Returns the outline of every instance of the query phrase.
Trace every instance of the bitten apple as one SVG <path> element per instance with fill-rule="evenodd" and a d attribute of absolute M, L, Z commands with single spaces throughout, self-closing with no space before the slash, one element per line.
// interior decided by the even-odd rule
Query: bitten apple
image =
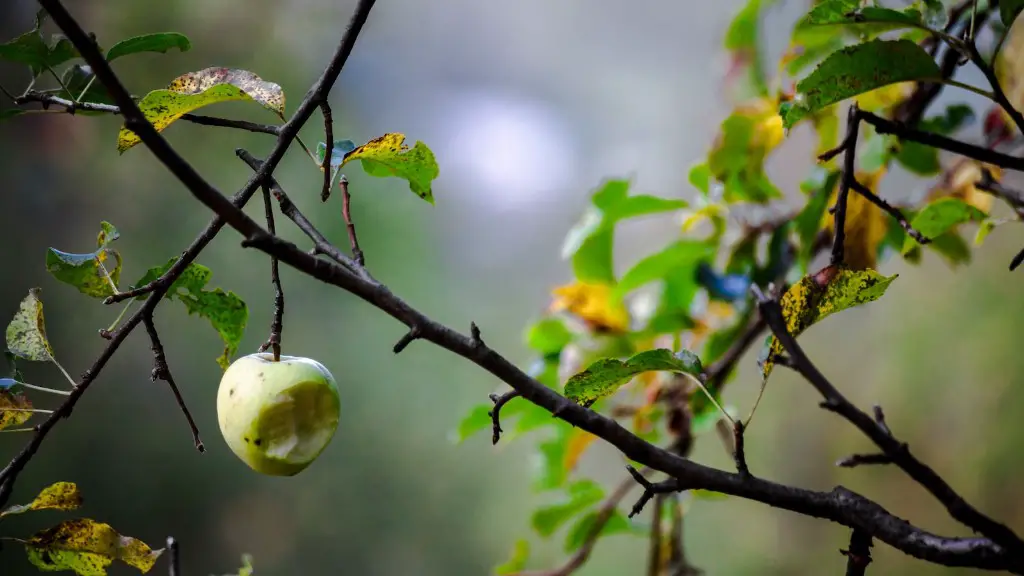
<path fill-rule="evenodd" d="M 217 405 L 219 424 L 222 434 L 231 450 L 253 470 L 267 475 L 292 476 L 302 471 L 317 458 L 330 442 L 337 428 L 340 412 L 339 390 L 331 373 L 320 362 L 304 357 L 282 356 L 275 362 L 271 353 L 257 353 L 238 358 L 223 374 L 218 392 Z"/>

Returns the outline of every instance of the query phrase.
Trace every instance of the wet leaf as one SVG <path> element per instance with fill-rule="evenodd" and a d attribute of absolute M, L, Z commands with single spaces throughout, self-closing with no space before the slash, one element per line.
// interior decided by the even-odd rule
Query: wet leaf
<path fill-rule="evenodd" d="M 604 491 L 597 483 L 590 480 L 579 480 L 566 487 L 567 499 L 561 503 L 537 509 L 532 515 L 531 524 L 535 531 L 543 537 L 549 537 L 574 516 L 601 501 L 604 495 Z"/>
<path fill-rule="evenodd" d="M 36 510 L 50 509 L 67 511 L 76 509 L 82 505 L 82 496 L 74 482 L 57 482 L 42 490 L 30 504 L 12 506 L 0 513 L 0 517 Z"/>
<path fill-rule="evenodd" d="M 985 219 L 986 214 L 980 210 L 956 198 L 947 197 L 931 202 L 915 215 L 911 222 L 912 227 L 929 239 L 935 239 L 949 231 L 959 224 L 971 221 L 980 221 Z M 905 255 L 917 245 L 916 241 L 908 236 L 905 240 L 902 251 Z"/>
<path fill-rule="evenodd" d="M 779 112 L 783 119 L 785 128 L 790 128 L 809 114 L 847 99 L 881 87 L 900 82 L 915 81 L 941 81 L 941 72 L 932 57 L 917 44 L 907 39 L 895 40 L 873 40 L 838 50 L 825 59 L 813 72 L 797 84 L 797 97 L 781 106 Z"/>
<path fill-rule="evenodd" d="M 29 411 L 32 407 L 30 400 L 22 393 L 9 390 L 0 390 L 0 430 L 7 428 L 21 425 L 28 421 L 32 417 L 33 413 Z"/>
<path fill-rule="evenodd" d="M 530 549 L 529 542 L 524 539 L 517 539 L 510 557 L 506 562 L 494 568 L 496 575 L 503 575 L 514 574 L 520 572 L 524 569 L 529 556 Z"/>
<path fill-rule="evenodd" d="M 613 298 L 612 287 L 602 284 L 576 282 L 569 285 L 558 287 L 552 291 L 554 298 L 549 310 L 555 312 L 565 310 L 586 322 L 592 329 L 605 332 L 620 333 L 626 331 L 629 326 L 629 317 L 627 311 L 620 301 Z"/>
<path fill-rule="evenodd" d="M 417 141 L 412 150 L 404 143 L 406 135 L 399 133 L 387 133 L 343 155 L 342 166 L 353 160 L 360 160 L 364 171 L 371 176 L 380 177 L 399 177 L 408 181 L 410 189 L 419 197 L 433 205 L 434 200 L 430 183 L 439 176 L 439 169 L 433 153 L 423 142 Z"/>
<path fill-rule="evenodd" d="M 119 233 L 113 225 L 104 220 L 97 238 L 98 250 L 90 253 L 70 253 L 51 248 L 47 250 L 46 261 L 47 271 L 59 281 L 74 286 L 82 293 L 95 298 L 105 298 L 115 293 L 120 277 L 122 266 L 121 256 L 117 251 L 106 247 L 112 242 L 119 238 Z"/>
<path fill-rule="evenodd" d="M 243 70 L 215 67 L 185 74 L 171 82 L 166 89 L 155 90 L 147 94 L 138 103 L 140 109 L 158 132 L 163 130 L 183 115 L 199 108 L 212 104 L 230 101 L 255 101 L 283 118 L 285 97 L 280 86 L 263 80 L 252 72 Z M 140 142 L 138 135 L 122 126 L 118 136 L 118 150 L 122 153 Z"/>
<path fill-rule="evenodd" d="M 331 167 L 337 167 L 341 165 L 346 154 L 355 150 L 356 146 L 351 140 L 335 140 L 332 150 L 331 163 Z M 326 156 L 326 144 L 320 141 L 317 146 L 316 153 L 318 163 L 322 166 Z"/>
<path fill-rule="evenodd" d="M 211 291 L 204 289 L 212 277 L 212 272 L 209 268 L 192 262 L 173 284 L 165 296 L 169 299 L 177 299 L 185 305 L 189 314 L 196 314 L 209 320 L 211 324 L 221 337 L 225 344 L 224 352 L 217 360 L 219 365 L 226 369 L 242 338 L 248 319 L 248 309 L 246 303 L 233 292 L 226 292 L 220 288 Z M 177 262 L 177 257 L 170 259 L 164 266 L 150 268 L 145 275 L 132 285 L 136 288 L 145 285 L 159 278 Z M 138 297 L 138 300 L 148 298 L 148 294 Z"/>
<path fill-rule="evenodd" d="M 579 549 L 586 541 L 592 530 L 600 514 L 598 511 L 592 511 L 580 517 L 571 528 L 566 537 L 563 548 L 566 553 L 572 553 Z M 617 510 L 613 510 L 599 533 L 601 537 L 615 534 L 641 532 L 635 530 L 626 516 Z"/>
<path fill-rule="evenodd" d="M 8 350 L 18 357 L 33 361 L 54 361 L 53 349 L 47 339 L 40 288 L 32 288 L 20 304 L 18 311 L 8 326 L 6 332 L 6 342 Z"/>
<path fill-rule="evenodd" d="M 697 377 L 702 373 L 702 367 L 699 358 L 691 352 L 684 350 L 676 354 L 666 349 L 656 349 L 639 353 L 625 361 L 612 358 L 601 359 L 593 363 L 583 371 L 571 377 L 565 385 L 564 392 L 566 397 L 586 407 L 590 406 L 599 399 L 610 395 L 637 375 L 649 371 L 668 371 L 687 374 Z"/>
<path fill-rule="evenodd" d="M 137 569 L 142 573 L 147 573 L 153 566 L 163 550 L 153 550 L 140 540 L 120 535 L 111 526 L 89 519 L 77 519 L 66 521 L 36 534 L 24 543 L 31 563 L 44 571 L 72 570 L 81 576 L 104 576 L 107 568 L 115 559 Z"/>
<path fill-rule="evenodd" d="M 782 312 L 789 332 L 795 337 L 830 315 L 879 299 L 899 275 L 885 276 L 872 269 L 859 271 L 829 266 L 814 274 L 806 276 L 789 288 L 781 299 Z M 769 336 L 767 355 L 760 360 L 764 381 L 768 378 L 774 365 L 774 357 L 784 352 L 780 342 L 773 336 Z"/>
<path fill-rule="evenodd" d="M 120 41 L 110 48 L 106 55 L 107 62 L 111 62 L 118 58 L 133 54 L 149 52 L 165 53 L 175 48 L 184 53 L 191 49 L 191 43 L 185 35 L 179 33 L 171 32 L 169 33 L 157 33 L 142 35 Z"/>

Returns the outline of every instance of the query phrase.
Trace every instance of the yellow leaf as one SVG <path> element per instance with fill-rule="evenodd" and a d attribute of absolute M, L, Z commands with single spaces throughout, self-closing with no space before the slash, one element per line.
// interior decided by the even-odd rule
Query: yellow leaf
<path fill-rule="evenodd" d="M 995 179 L 999 179 L 1002 173 L 998 167 L 984 164 L 968 158 L 962 158 L 951 169 L 946 172 L 942 180 L 929 192 L 928 198 L 929 202 L 944 197 L 951 197 L 956 198 L 984 212 L 989 213 L 993 203 L 993 196 L 977 188 L 976 184 L 982 179 L 982 168 L 987 168 Z"/>
<path fill-rule="evenodd" d="M 24 543 L 30 561 L 37 567 L 45 571 L 71 570 L 82 576 L 104 576 L 108 565 L 114 560 L 119 560 L 145 574 L 152 568 L 163 549 L 153 550 L 142 541 L 121 535 L 110 526 L 90 519 L 77 519 L 66 521 L 36 534 Z"/>
<path fill-rule="evenodd" d="M 380 177 L 399 177 L 408 181 L 410 189 L 419 197 L 433 205 L 434 200 L 430 183 L 439 176 L 439 168 L 432 152 L 423 142 L 417 141 L 412 149 L 404 144 L 405 135 L 398 133 L 388 133 L 352 150 L 345 155 L 341 165 L 343 166 L 351 160 L 361 160 L 364 171 L 371 176 Z"/>
<path fill-rule="evenodd" d="M 876 269 L 878 250 L 887 233 L 889 215 L 861 195 L 851 190 L 848 195 L 844 247 L 845 263 L 852 270 Z M 859 181 L 877 194 L 878 185 L 885 172 L 882 170 L 874 173 L 856 175 Z M 823 226 L 830 234 L 834 234 L 834 216 L 826 212 L 823 216 Z M 834 205 L 838 196 L 837 189 L 830 198 L 830 205 Z"/>
<path fill-rule="evenodd" d="M 554 300 L 549 309 L 553 312 L 566 310 L 584 320 L 592 329 L 608 332 L 625 332 L 629 325 L 629 318 L 628 313 L 623 305 L 613 300 L 612 295 L 612 287 L 606 284 L 575 282 L 571 284 L 553 289 Z"/>
<path fill-rule="evenodd" d="M 32 510 L 52 509 L 59 510 L 72 510 L 78 508 L 82 503 L 82 497 L 75 483 L 67 482 L 57 482 L 41 491 L 35 499 L 30 504 L 13 506 L 0 513 L 0 517 L 13 514 L 18 514 Z"/>
<path fill-rule="evenodd" d="M 859 95 L 854 98 L 860 108 L 873 112 L 883 111 L 901 103 L 909 97 L 914 90 L 915 82 L 904 82 L 889 85 L 878 88 Z"/>
<path fill-rule="evenodd" d="M 563 458 L 563 467 L 567 473 L 575 469 L 583 453 L 586 449 L 596 438 L 596 436 L 578 428 L 574 428 L 570 434 Z"/>
<path fill-rule="evenodd" d="M 1002 88 L 1010 103 L 1018 110 L 1024 110 L 1024 12 L 1020 12 L 1007 32 L 1003 45 L 996 57 L 994 64 L 994 70 Z"/>
<path fill-rule="evenodd" d="M 4 390 L 0 392 L 0 430 L 10 427 L 23 424 L 29 420 L 33 414 L 31 411 L 32 405 L 28 398 L 22 394 Z"/>

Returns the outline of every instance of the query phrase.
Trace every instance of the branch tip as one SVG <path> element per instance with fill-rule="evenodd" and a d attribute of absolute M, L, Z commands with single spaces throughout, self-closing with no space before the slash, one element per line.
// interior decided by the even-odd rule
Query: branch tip
<path fill-rule="evenodd" d="M 420 331 L 419 327 L 414 325 L 393 347 L 393 353 L 398 354 L 405 350 L 405 348 L 415 340 L 420 338 Z"/>
<path fill-rule="evenodd" d="M 500 424 L 500 412 L 502 408 L 506 404 L 513 399 L 522 395 L 518 390 L 513 390 L 500 395 L 494 394 L 489 395 L 490 400 L 494 403 L 494 407 L 488 412 L 492 420 L 492 444 L 495 445 L 499 442 L 502 431 Z"/>

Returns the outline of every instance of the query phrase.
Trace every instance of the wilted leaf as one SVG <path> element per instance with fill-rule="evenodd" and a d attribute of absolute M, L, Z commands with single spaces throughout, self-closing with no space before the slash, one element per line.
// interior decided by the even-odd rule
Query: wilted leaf
<path fill-rule="evenodd" d="M 638 374 L 650 371 L 668 371 L 698 376 L 703 372 L 700 360 L 691 352 L 684 350 L 675 355 L 668 349 L 656 349 L 642 352 L 623 362 L 614 358 L 605 358 L 592 363 L 587 369 L 571 377 L 565 385 L 564 392 L 566 397 L 584 406 L 588 407 L 601 398 L 610 395 Z"/>
<path fill-rule="evenodd" d="M 503 564 L 494 568 L 496 575 L 505 575 L 518 573 L 524 569 L 529 556 L 530 549 L 528 540 L 520 539 L 516 541 L 510 558 Z"/>
<path fill-rule="evenodd" d="M 880 299 L 897 275 L 884 276 L 872 269 L 859 271 L 829 266 L 815 274 L 806 276 L 789 288 L 781 299 L 782 312 L 789 332 L 796 337 L 814 324 L 835 313 Z M 783 347 L 776 337 L 770 335 L 767 356 L 761 359 L 763 377 L 766 381 L 774 365 L 774 358 L 783 352 Z"/>
<path fill-rule="evenodd" d="M 173 48 L 185 52 L 191 49 L 190 40 L 184 35 L 179 33 L 172 32 L 168 33 L 155 33 L 138 36 L 120 41 L 110 48 L 106 55 L 106 60 L 110 62 L 118 58 L 136 53 L 151 52 L 165 53 Z"/>
<path fill-rule="evenodd" d="M 525 339 L 528 347 L 545 356 L 557 354 L 573 339 L 573 335 L 560 318 L 552 317 L 546 317 L 534 323 L 528 328 Z"/>
<path fill-rule="evenodd" d="M 332 150 L 331 163 L 331 167 L 337 167 L 341 165 L 346 154 L 355 150 L 356 147 L 352 140 L 335 140 Z M 318 163 L 322 166 L 326 156 L 326 144 L 320 141 L 317 146 L 316 153 Z"/>
<path fill-rule="evenodd" d="M 595 284 L 578 282 L 568 285 L 558 287 L 553 290 L 554 299 L 550 307 L 551 312 L 566 310 L 584 321 L 595 330 L 617 333 L 626 331 L 629 326 L 629 318 L 628 313 L 620 301 L 613 298 L 612 288 L 605 284 Z"/>
<path fill-rule="evenodd" d="M 432 152 L 423 142 L 417 141 L 412 149 L 404 145 L 405 135 L 400 133 L 388 133 L 344 154 L 341 167 L 353 160 L 360 160 L 365 173 L 377 177 L 399 177 L 408 181 L 410 189 L 418 196 L 433 205 L 434 201 L 430 183 L 439 176 L 439 168 Z M 332 150 L 332 166 L 334 153 Z"/>
<path fill-rule="evenodd" d="M 47 339 L 43 310 L 43 305 L 40 299 L 41 288 L 32 288 L 20 304 L 19 309 L 8 326 L 6 332 L 6 342 L 8 350 L 18 357 L 34 361 L 52 361 L 54 357 L 53 350 Z"/>
<path fill-rule="evenodd" d="M 58 280 L 75 287 L 84 294 L 97 298 L 105 298 L 115 293 L 122 267 L 121 255 L 115 250 L 106 247 L 120 236 L 114 225 L 104 221 L 97 237 L 98 251 L 80 254 L 64 252 L 53 248 L 48 249 L 46 257 L 46 269 Z"/>
<path fill-rule="evenodd" d="M 69 482 L 57 482 L 42 490 L 30 504 L 12 506 L 0 513 L 0 517 L 35 510 L 52 509 L 65 511 L 77 509 L 82 503 L 82 497 L 75 483 Z"/>
<path fill-rule="evenodd" d="M 779 110 L 787 129 L 809 114 L 846 99 L 890 84 L 909 81 L 941 81 L 941 72 L 932 57 L 917 44 L 908 39 L 894 40 L 873 40 L 838 50 L 825 59 L 811 74 L 797 84 L 797 95 L 792 101 L 784 103 Z"/>
<path fill-rule="evenodd" d="M 579 549 L 588 538 L 600 514 L 598 511 L 591 511 L 579 518 L 574 524 L 567 535 L 564 544 L 564 552 L 572 553 Z M 600 537 L 623 533 L 631 533 L 635 531 L 626 516 L 617 510 L 613 510 L 599 533 Z"/>
<path fill-rule="evenodd" d="M 195 314 L 208 319 L 225 343 L 224 353 L 217 359 L 219 365 L 226 369 L 242 338 L 248 319 L 248 309 L 246 303 L 233 292 L 226 292 L 219 288 L 212 291 L 204 289 L 212 277 L 212 272 L 209 268 L 192 262 L 171 286 L 165 297 L 169 299 L 177 299 L 184 304 L 190 314 Z M 178 258 L 171 258 L 164 266 L 150 268 L 133 286 L 137 288 L 158 279 L 175 264 Z M 137 299 L 146 299 L 149 295 L 143 295 Z"/>
<path fill-rule="evenodd" d="M 712 177 L 724 185 L 724 202 L 744 201 L 762 203 L 781 197 L 781 193 L 770 181 L 764 171 L 765 158 L 782 140 L 784 135 L 782 119 L 776 112 L 774 106 L 765 98 L 752 104 L 740 106 L 722 124 L 708 157 L 708 165 Z"/>
<path fill-rule="evenodd" d="M 987 216 L 984 212 L 958 199 L 947 197 L 932 202 L 924 207 L 911 221 L 911 226 L 928 239 L 936 239 L 959 224 L 971 221 L 981 221 Z M 903 253 L 907 253 L 917 245 L 916 241 L 908 236 L 904 242 Z"/>
<path fill-rule="evenodd" d="M 8 390 L 0 390 L 0 430 L 11 427 L 23 424 L 31 418 L 33 413 L 29 411 L 32 407 L 31 403 L 25 395 L 19 392 L 15 392 Z"/>
<path fill-rule="evenodd" d="M 184 74 L 172 81 L 166 89 L 155 90 L 149 93 L 138 102 L 138 106 L 157 131 L 161 131 L 183 115 L 201 107 L 216 103 L 241 100 L 254 101 L 284 117 L 285 96 L 280 86 L 263 80 L 253 73 L 243 70 L 214 67 Z M 138 135 L 122 126 L 118 136 L 118 150 L 122 153 L 140 142 Z"/>
<path fill-rule="evenodd" d="M 531 523 L 535 531 L 543 537 L 549 537 L 574 516 L 600 501 L 603 497 L 604 493 L 600 485 L 590 480 L 579 480 L 566 487 L 568 499 L 558 504 L 537 509 L 532 515 Z"/>
<path fill-rule="evenodd" d="M 77 519 L 66 521 L 36 534 L 24 543 L 31 563 L 44 571 L 72 570 L 81 576 L 105 576 L 107 567 L 116 559 L 147 574 L 163 550 L 153 550 L 140 540 L 120 535 L 111 526 L 89 519 Z"/>

